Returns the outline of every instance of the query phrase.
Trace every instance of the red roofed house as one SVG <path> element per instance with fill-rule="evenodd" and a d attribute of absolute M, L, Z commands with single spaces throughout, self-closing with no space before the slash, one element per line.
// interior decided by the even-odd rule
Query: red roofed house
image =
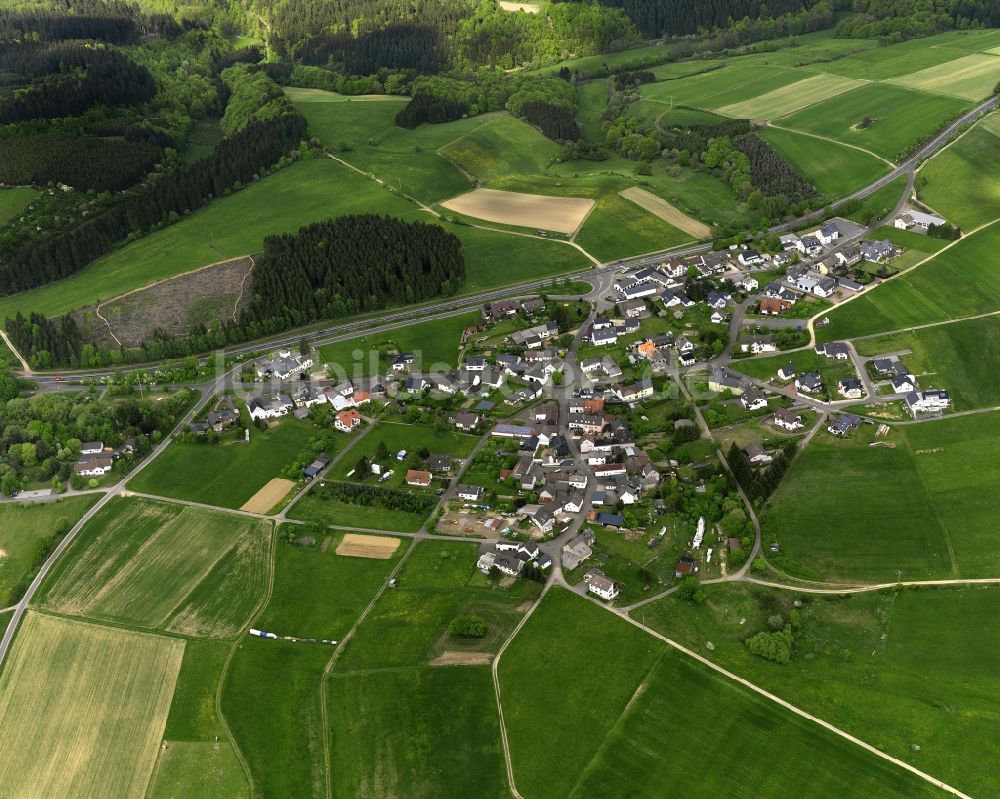
<path fill-rule="evenodd" d="M 335 428 L 344 432 L 350 432 L 361 423 L 361 416 L 359 412 L 353 408 L 341 411 L 335 416 Z"/>
<path fill-rule="evenodd" d="M 407 485 L 422 487 L 426 487 L 430 485 L 432 477 L 431 473 L 427 471 L 417 470 L 411 470 L 413 469 L 407 471 L 405 480 Z"/>
<path fill-rule="evenodd" d="M 369 401 L 370 399 L 370 392 L 366 391 L 359 391 L 354 391 L 353 397 L 353 401 L 355 405 L 359 405 Z"/>

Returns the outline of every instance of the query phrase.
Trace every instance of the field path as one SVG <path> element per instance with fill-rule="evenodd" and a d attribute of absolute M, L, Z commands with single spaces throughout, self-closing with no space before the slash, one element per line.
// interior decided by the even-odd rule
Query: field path
<path fill-rule="evenodd" d="M 0 326 L 0 336 L 13 355 L 17 358 L 21 365 L 25 377 L 30 377 L 33 373 L 28 363 L 13 343 L 4 329 Z"/>
<path fill-rule="evenodd" d="M 850 148 L 867 154 L 883 162 L 895 170 L 899 166 L 888 159 L 883 157 L 872 151 L 862 147 L 819 134 L 808 132 L 786 127 L 769 121 L 767 126 L 784 131 L 817 139 L 826 141 L 833 144 Z"/>
<path fill-rule="evenodd" d="M 817 717 L 730 671 L 620 611 L 612 609 L 597 600 L 593 600 L 596 604 L 609 610 L 628 622 L 716 672 L 805 719 L 811 721 L 882 759 L 908 771 L 935 786 L 962 799 L 972 799 L 967 794 L 903 761 L 884 752 L 851 734 L 822 719 Z"/>

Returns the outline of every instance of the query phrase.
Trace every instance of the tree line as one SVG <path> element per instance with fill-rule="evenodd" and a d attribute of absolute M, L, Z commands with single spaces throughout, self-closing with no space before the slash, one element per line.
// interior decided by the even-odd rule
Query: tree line
<path fill-rule="evenodd" d="M 333 499 L 350 504 L 394 510 L 426 515 L 437 503 L 437 497 L 430 493 L 404 490 L 376 485 L 368 485 L 334 481 L 327 481 L 325 485 L 313 489 L 313 495 L 322 500 Z"/>
<path fill-rule="evenodd" d="M 963 29 L 993 27 L 1000 27 L 1000 5 L 994 0 L 855 0 L 852 5 L 853 14 L 847 16 L 836 25 L 837 36 L 856 38 L 878 38 L 890 41 L 900 41 L 912 38 L 932 35 L 950 29 Z"/>
<path fill-rule="evenodd" d="M 0 9 L 0 42 L 8 43 L 32 40 L 53 41 L 76 39 L 94 39 L 116 44 L 134 44 L 144 35 L 173 37 L 192 27 L 205 27 L 202 23 L 189 19 L 179 21 L 169 14 L 143 11 L 138 4 L 120 0 L 50 0 L 47 8 L 41 5 L 15 4 L 11 8 Z"/>
<path fill-rule="evenodd" d="M 251 181 L 254 176 L 296 147 L 307 134 L 307 124 L 299 114 L 288 114 L 266 122 L 252 121 L 239 133 L 220 142 L 209 157 L 152 181 L 136 193 L 97 217 L 55 237 L 29 245 L 0 266 L 0 296 L 27 290 L 72 275 L 131 235 L 147 231 L 155 225 L 173 220 L 204 205 L 210 198 L 221 196 L 228 188 Z"/>
<path fill-rule="evenodd" d="M 762 470 L 755 470 L 744 450 L 734 442 L 727 455 L 727 461 L 736 479 L 753 501 L 766 499 L 774 492 L 795 456 L 797 449 L 797 442 L 789 441 L 774 457 L 770 464 Z"/>

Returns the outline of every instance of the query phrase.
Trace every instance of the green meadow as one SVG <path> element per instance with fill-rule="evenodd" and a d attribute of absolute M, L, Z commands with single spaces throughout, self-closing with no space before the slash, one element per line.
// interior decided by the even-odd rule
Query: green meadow
<path fill-rule="evenodd" d="M 957 141 L 925 164 L 919 172 L 918 194 L 921 200 L 954 224 L 965 230 L 970 230 L 994 219 L 1000 214 L 1000 177 L 983 165 L 1000 163 L 1000 115 L 994 113 L 984 119 Z"/>
<path fill-rule="evenodd" d="M 765 540 L 780 540 L 783 552 L 775 563 L 791 574 L 812 579 L 871 582 L 896 581 L 899 569 L 904 580 L 994 576 L 1000 566 L 1000 556 L 990 544 L 993 526 L 990 519 L 997 502 L 998 473 L 991 442 L 1000 432 L 1000 415 L 988 413 L 896 427 L 885 440 L 896 447 L 867 446 L 874 436 L 874 428 L 865 424 L 842 440 L 821 432 L 797 458 L 766 507 L 762 519 Z"/>
<path fill-rule="evenodd" d="M 526 798 L 556 796 L 660 797 L 668 784 L 672 795 L 691 797 L 857 797 L 928 797 L 944 795 L 927 783 L 714 672 L 648 634 L 579 597 L 557 588 L 551 591 L 505 653 L 499 667 L 501 697 L 517 788 Z M 539 729 L 562 745 L 555 747 L 538 746 Z M 594 662 L 614 663 L 614 669 L 594 668 Z"/>
<path fill-rule="evenodd" d="M 707 601 L 699 605 L 670 596 L 637 610 L 633 615 L 664 634 L 811 713 L 976 797 L 996 794 L 1000 781 L 991 765 L 998 755 L 996 743 L 988 733 L 1000 720 L 1000 706 L 991 687 L 995 669 L 1000 661 L 995 635 L 984 634 L 1000 605 L 1000 591 L 993 587 L 874 592 L 854 595 L 818 596 L 732 583 L 706 587 Z M 788 621 L 794 612 L 798 618 L 793 659 L 784 666 L 751 655 L 744 641 L 767 628 L 767 617 L 778 614 Z"/>
<path fill-rule="evenodd" d="M 26 187 L 16 187 L 0 189 L 0 225 L 3 225 L 22 211 L 38 194 L 37 190 Z"/>

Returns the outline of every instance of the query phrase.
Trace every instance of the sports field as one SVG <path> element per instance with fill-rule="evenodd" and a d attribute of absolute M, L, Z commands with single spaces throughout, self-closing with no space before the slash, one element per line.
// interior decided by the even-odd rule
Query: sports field
<path fill-rule="evenodd" d="M 896 581 L 898 568 L 905 580 L 992 576 L 1000 567 L 1000 556 L 990 544 L 992 525 L 988 519 L 997 502 L 998 471 L 991 457 L 991 439 L 1000 433 L 1000 416 L 990 413 L 895 428 L 886 440 L 897 444 L 894 449 L 867 446 L 875 431 L 864 425 L 842 441 L 822 432 L 796 460 L 766 508 L 763 519 L 765 541 L 775 536 L 783 547 L 782 569 L 799 576 L 846 581 Z"/>
<path fill-rule="evenodd" d="M 718 113 L 737 118 L 764 119 L 774 119 L 813 105 L 863 85 L 863 81 L 832 75 L 820 75 L 805 78 L 778 89 L 732 104 L 714 108 Z"/>
<path fill-rule="evenodd" d="M 823 136 L 864 148 L 891 160 L 899 160 L 914 143 L 931 135 L 970 106 L 969 101 L 915 91 L 909 88 L 881 83 L 871 83 L 852 90 L 798 112 L 782 117 L 779 122 L 782 126 Z M 865 118 L 871 119 L 871 124 L 863 128 L 861 124 Z"/>
<path fill-rule="evenodd" d="M 813 184 L 819 192 L 830 198 L 844 197 L 869 184 L 889 171 L 888 165 L 866 152 L 800 133 L 775 127 L 769 127 L 761 131 L 761 136 L 804 177 Z M 898 199 L 902 192 L 901 187 L 894 199 Z"/>
<path fill-rule="evenodd" d="M 595 204 L 588 198 L 554 197 L 480 188 L 440 203 L 443 207 L 468 216 L 502 224 L 554 231 L 566 234 L 574 234 Z"/>
<path fill-rule="evenodd" d="M 67 532 L 76 522 L 97 500 L 97 496 L 87 495 L 40 503 L 24 505 L 15 503 L 0 504 L 0 600 L 4 607 L 12 603 L 8 599 L 12 590 L 25 579 L 35 564 L 37 549 L 43 541 L 55 535 L 57 524 L 62 522 Z"/>
<path fill-rule="evenodd" d="M 986 164 L 1000 163 L 1000 115 L 993 113 L 980 122 L 957 141 L 923 165 L 919 173 L 920 183 L 918 197 L 955 225 L 967 230 L 996 218 L 1000 213 L 1000 177 L 992 170 L 982 168 Z"/>
<path fill-rule="evenodd" d="M 711 229 L 703 223 L 685 214 L 671 204 L 654 194 L 639 187 L 632 187 L 619 192 L 621 196 L 696 239 L 705 238 L 711 236 Z"/>
<path fill-rule="evenodd" d="M 306 450 L 313 428 L 312 424 L 294 419 L 290 415 L 279 419 L 277 425 L 265 431 L 252 428 L 249 443 L 240 441 L 210 446 L 200 442 L 175 441 L 145 469 L 129 482 L 129 487 L 136 491 L 238 509 L 301 453 Z"/>
<path fill-rule="evenodd" d="M 989 687 L 998 657 L 992 619 L 1000 602 L 1000 592 L 994 587 L 870 593 L 832 599 L 747 585 L 706 586 L 707 602 L 697 604 L 669 597 L 642 608 L 634 614 L 664 634 L 789 701 L 974 796 L 994 795 L 1000 787 L 1000 780 L 992 766 L 1000 752 L 988 732 L 1000 721 L 1000 704 Z M 767 628 L 767 617 L 779 613 L 787 620 L 794 610 L 799 620 L 793 660 L 789 665 L 776 664 L 750 654 L 744 639 Z"/>
<path fill-rule="evenodd" d="M 216 565 L 237 543 L 250 549 L 249 562 L 262 567 L 261 539 L 265 537 L 260 523 L 236 516 L 139 499 L 117 499 L 101 510 L 72 545 L 73 557 L 60 562 L 43 597 L 44 607 L 58 612 L 158 628 L 163 627 L 198 586 L 209 577 Z M 262 581 L 248 574 L 241 593 L 229 594 L 212 601 L 210 608 L 199 608 L 200 602 L 184 609 L 182 624 L 225 634 L 242 625 L 243 620 L 233 623 L 227 619 L 232 604 L 249 595 L 252 584 L 261 587 Z"/>
<path fill-rule="evenodd" d="M 974 101 L 983 100 L 989 96 L 1000 79 L 1000 63 L 995 56 L 986 54 L 973 54 L 939 65 L 930 67 L 908 75 L 892 79 L 891 82 L 928 92 L 947 95 Z"/>
<path fill-rule="evenodd" d="M 1000 272 L 993 268 L 992 258 L 1000 240 L 1000 224 L 992 224 L 948 247 L 914 269 L 888 281 L 829 313 L 831 324 L 816 331 L 821 342 L 898 330 L 916 325 L 938 322 L 1000 310 Z"/>
<path fill-rule="evenodd" d="M 660 796 L 665 785 L 680 797 L 801 797 L 850 796 L 911 797 L 943 795 L 922 781 L 717 674 L 651 636 L 578 597 L 557 588 L 551 591 L 502 657 L 499 665 L 501 693 L 517 788 L 527 798 L 554 796 Z M 562 743 L 560 747 L 538 747 L 538 729 Z M 594 661 L 616 663 L 613 670 L 592 668 Z"/>
<path fill-rule="evenodd" d="M 102 627 L 31 612 L 25 618 L 4 670 L 4 679 L 0 687 L 0 744 L 6 754 L 0 761 L 0 795 L 15 797 L 37 796 L 53 799 L 87 796 L 143 797 L 155 761 L 184 648 L 181 640 Z"/>

